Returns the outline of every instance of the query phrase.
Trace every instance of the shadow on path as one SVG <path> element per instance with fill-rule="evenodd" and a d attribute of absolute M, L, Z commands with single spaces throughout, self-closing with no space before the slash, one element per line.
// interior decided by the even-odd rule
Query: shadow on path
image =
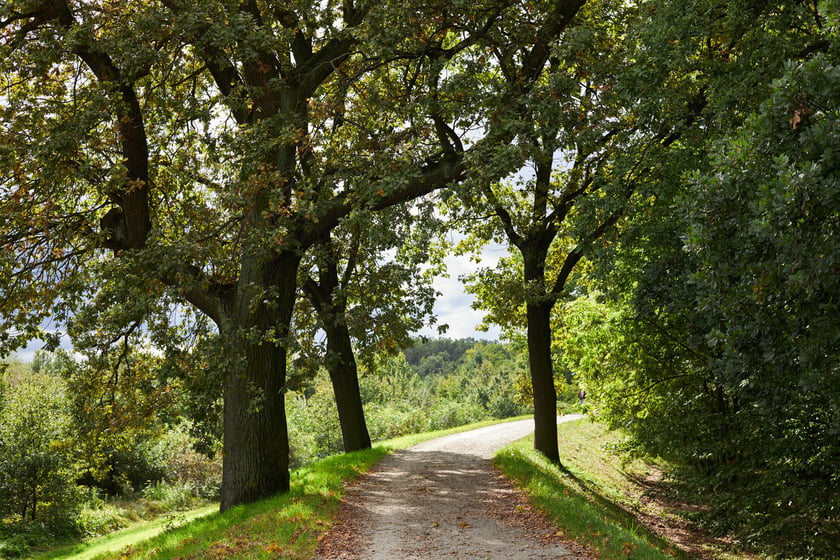
<path fill-rule="evenodd" d="M 322 541 L 315 556 L 317 560 L 352 559 L 366 560 L 419 559 L 478 559 L 521 560 L 586 558 L 585 554 L 560 538 L 557 528 L 530 507 L 525 496 L 495 469 L 490 460 L 484 457 L 487 447 L 498 448 L 513 440 L 511 428 L 502 424 L 499 432 L 503 441 L 493 444 L 493 431 L 483 427 L 478 434 L 471 432 L 422 444 L 414 448 L 399 451 L 386 458 L 356 486 L 349 491 L 334 527 Z M 477 447 L 472 444 L 477 440 L 483 443 Z"/>

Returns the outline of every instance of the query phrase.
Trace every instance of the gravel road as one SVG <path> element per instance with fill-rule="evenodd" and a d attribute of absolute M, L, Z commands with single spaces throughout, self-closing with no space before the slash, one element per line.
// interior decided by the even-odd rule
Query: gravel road
<path fill-rule="evenodd" d="M 313 560 L 369 560 L 460 559 L 493 560 L 582 559 L 590 557 L 573 543 L 564 542 L 558 529 L 532 509 L 524 495 L 496 470 L 491 461 L 493 454 L 506 445 L 533 432 L 533 419 L 496 425 L 432 440 L 390 455 L 348 492 L 335 524 L 322 540 Z M 558 423 L 576 419 L 581 415 L 558 416 Z"/>

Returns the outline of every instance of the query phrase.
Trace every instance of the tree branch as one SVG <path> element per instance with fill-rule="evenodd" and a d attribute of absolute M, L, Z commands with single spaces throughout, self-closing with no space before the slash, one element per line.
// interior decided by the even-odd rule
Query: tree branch
<path fill-rule="evenodd" d="M 494 213 L 502 223 L 505 232 L 509 240 L 518 248 L 523 249 L 523 245 L 525 240 L 516 230 L 511 215 L 504 206 L 498 199 L 493 191 L 491 186 L 482 186 L 482 191 L 487 198 L 491 205 Z"/>
<path fill-rule="evenodd" d="M 96 41 L 91 37 L 78 37 L 72 48 L 73 52 L 88 66 L 100 83 L 116 84 L 121 102 L 112 104 L 113 115 L 116 120 L 122 155 L 127 172 L 126 182 L 121 190 L 110 195 L 123 211 L 125 231 L 125 238 L 120 248 L 137 249 L 144 247 L 151 228 L 149 201 L 150 180 L 149 175 L 149 153 L 142 112 L 133 84 L 128 81 L 107 53 L 95 47 Z M 66 31 L 72 30 L 76 24 L 69 6 L 66 0 L 53 0 L 49 7 L 54 20 Z"/>
<path fill-rule="evenodd" d="M 550 292 L 554 297 L 559 297 L 563 293 L 566 283 L 574 268 L 584 255 L 586 250 L 598 239 L 603 236 L 610 227 L 614 226 L 617 222 L 624 214 L 626 210 L 623 206 L 622 208 L 614 212 L 571 250 L 564 261 L 560 271 L 557 276 Z"/>

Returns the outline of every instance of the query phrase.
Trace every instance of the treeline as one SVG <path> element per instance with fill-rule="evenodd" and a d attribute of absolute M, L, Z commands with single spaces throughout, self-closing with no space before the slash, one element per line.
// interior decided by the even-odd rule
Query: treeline
<path fill-rule="evenodd" d="M 7 362 L 0 387 L 0 556 L 11 558 L 25 553 L 31 546 L 68 538 L 88 537 L 110 532 L 132 522 L 217 501 L 221 478 L 219 418 L 195 413 L 197 394 L 191 394 L 177 378 L 167 378 L 159 358 L 135 350 L 121 357 L 117 363 L 97 364 L 73 358 L 64 352 L 37 351 L 32 363 Z M 524 386 L 527 358 L 512 345 L 478 341 L 441 339 L 417 342 L 403 353 L 383 355 L 360 372 L 361 391 L 372 439 L 381 440 L 407 434 L 452 427 L 476 421 L 527 414 L 532 410 L 527 393 L 516 389 Z M 342 436 L 331 383 L 324 369 L 314 375 L 301 373 L 303 380 L 287 397 L 292 464 L 296 467 L 343 450 Z"/>
<path fill-rule="evenodd" d="M 737 127 L 720 132 L 716 143 L 703 142 L 703 158 L 675 159 L 665 164 L 680 173 L 625 221 L 610 242 L 591 251 L 586 278 L 578 287 L 578 298 L 564 302 L 554 330 L 565 361 L 593 397 L 596 417 L 626 432 L 628 451 L 666 458 L 675 490 L 692 503 L 701 505 L 694 518 L 718 534 L 730 534 L 758 550 L 787 558 L 836 558 L 840 553 L 840 295 L 838 267 L 840 215 L 840 65 L 835 34 L 833 56 L 818 55 L 809 60 L 779 61 L 767 52 L 753 52 L 753 60 L 773 63 L 776 78 Z"/>

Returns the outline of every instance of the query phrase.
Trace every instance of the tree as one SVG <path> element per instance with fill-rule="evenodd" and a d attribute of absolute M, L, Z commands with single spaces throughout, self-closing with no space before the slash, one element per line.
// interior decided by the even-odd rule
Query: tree
<path fill-rule="evenodd" d="M 740 467 L 757 473 L 754 496 L 762 501 L 762 511 L 775 522 L 749 520 L 746 525 L 762 527 L 758 534 L 771 536 L 795 534 L 807 527 L 811 533 L 807 547 L 816 555 L 829 555 L 840 537 L 829 502 L 836 503 L 840 496 L 815 489 L 835 486 L 840 455 L 838 424 L 840 417 L 840 379 L 836 365 L 840 349 L 840 332 L 835 321 L 840 305 L 835 231 L 840 224 L 837 190 L 840 171 L 835 155 L 840 152 L 836 128 L 840 122 L 840 61 L 819 54 L 801 62 L 790 62 L 779 80 L 773 83 L 770 97 L 736 135 L 715 147 L 712 162 L 714 173 L 698 173 L 691 182 L 692 199 L 683 204 L 688 217 L 687 248 L 697 262 L 693 280 L 697 309 L 708 309 L 706 337 L 712 359 L 708 364 L 731 404 L 738 423 L 731 438 L 740 451 Z M 781 542 L 781 551 L 791 554 L 800 545 Z"/>
<path fill-rule="evenodd" d="M 134 308 L 128 316 L 102 309 L 103 317 L 138 327 L 146 306 L 167 300 L 175 311 L 186 304 L 213 322 L 224 359 L 216 363 L 224 391 L 224 469 L 221 505 L 223 509 L 289 488 L 288 445 L 284 404 L 287 353 L 299 265 L 303 254 L 355 209 L 379 210 L 461 180 L 470 155 L 513 138 L 506 129 L 548 59 L 551 42 L 564 30 L 584 2 L 386 3 L 243 2 L 162 0 L 114 4 L 65 0 L 11 1 L 0 6 L 3 89 L 0 116 L 4 256 L 0 268 L 0 298 L 4 317 L 23 334 L 9 343 L 33 335 L 48 314 L 65 318 L 90 301 L 100 286 L 132 294 L 113 309 Z M 511 79 L 499 90 L 471 91 L 489 37 L 505 47 Z M 463 145 L 469 129 L 483 131 Z"/>
<path fill-rule="evenodd" d="M 0 411 L 0 496 L 0 512 L 19 516 L 20 520 L 46 522 L 54 527 L 69 529 L 81 502 L 75 479 L 79 472 L 71 436 L 70 417 L 66 408 L 64 389 L 60 379 L 41 373 L 23 372 L 8 381 L 3 407 Z"/>
<path fill-rule="evenodd" d="M 837 543 L 835 497 L 824 491 L 836 480 L 837 448 L 833 423 L 837 413 L 836 350 L 836 275 L 829 255 L 834 254 L 836 164 L 825 154 L 837 152 L 836 134 L 827 133 L 837 122 L 836 62 L 836 12 L 824 5 L 778 2 L 738 5 L 701 2 L 662 6 L 647 30 L 671 46 L 649 52 L 658 71 L 671 73 L 690 69 L 707 102 L 696 131 L 681 138 L 682 157 L 668 162 L 673 179 L 629 223 L 619 245 L 595 266 L 608 301 L 576 301 L 567 316 L 566 351 L 571 367 L 597 390 L 600 413 L 614 425 L 626 428 L 637 448 L 672 460 L 682 478 L 709 507 L 705 521 L 720 531 L 733 531 L 749 542 L 783 555 L 830 556 Z"/>
<path fill-rule="evenodd" d="M 511 329 L 526 328 L 535 421 L 535 447 L 551 460 L 559 463 L 556 424 L 556 395 L 552 354 L 552 313 L 558 300 L 567 295 L 569 280 L 580 259 L 627 213 L 633 193 L 655 173 L 655 162 L 673 141 L 672 135 L 691 117 L 692 109 L 683 107 L 647 126 L 632 106 L 639 100 L 623 87 L 620 71 L 627 62 L 627 47 L 621 40 L 622 30 L 619 22 L 636 18 L 634 9 L 606 2 L 589 3 L 555 49 L 528 101 L 527 109 L 517 124 L 515 141 L 502 155 L 516 162 L 513 175 L 503 182 L 481 181 L 468 205 L 476 219 L 487 213 L 492 218 L 472 228 L 475 240 L 507 242 L 516 254 L 502 259 L 495 270 L 484 268 L 469 278 L 469 288 L 477 297 L 476 305 L 489 311 L 487 320 Z M 509 79 L 505 67 L 508 55 L 500 50 L 500 80 Z"/>
<path fill-rule="evenodd" d="M 316 370 L 318 364 L 323 363 L 330 375 L 341 425 L 345 452 L 371 447 L 371 443 L 366 424 L 359 387 L 355 344 L 366 362 L 371 363 L 377 352 L 395 352 L 409 343 L 411 332 L 418 330 L 424 325 L 426 317 L 431 317 L 435 294 L 428 275 L 418 269 L 419 265 L 427 261 L 427 252 L 418 247 L 426 244 L 435 230 L 431 226 L 431 216 L 414 216 L 406 209 L 395 208 L 371 217 L 357 216 L 354 223 L 344 222 L 344 239 L 338 240 L 330 236 L 314 248 L 312 270 L 302 270 L 305 276 L 301 286 L 318 318 L 317 322 L 310 322 L 311 329 L 323 329 L 326 340 L 325 349 L 317 348 L 315 333 L 303 333 L 301 351 L 312 365 L 307 369 Z M 386 259 L 385 251 L 395 250 L 394 259 Z M 298 315 L 307 315 L 307 308 Z"/>

